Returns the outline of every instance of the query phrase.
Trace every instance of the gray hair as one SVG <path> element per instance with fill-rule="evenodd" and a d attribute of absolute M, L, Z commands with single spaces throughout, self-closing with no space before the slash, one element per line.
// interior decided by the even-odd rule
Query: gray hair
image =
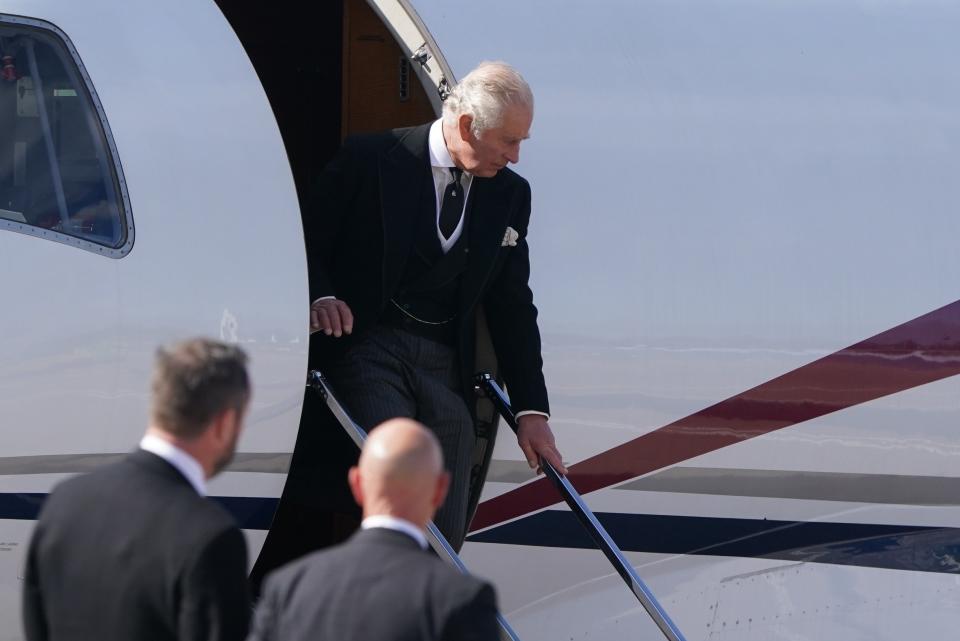
<path fill-rule="evenodd" d="M 512 105 L 528 107 L 532 113 L 534 103 L 531 89 L 519 72 L 511 66 L 503 62 L 494 62 L 484 61 L 462 79 L 460 83 L 453 87 L 443 105 L 443 119 L 449 125 L 454 127 L 461 115 L 470 115 L 473 120 L 471 128 L 474 135 L 501 124 L 505 108 Z"/>

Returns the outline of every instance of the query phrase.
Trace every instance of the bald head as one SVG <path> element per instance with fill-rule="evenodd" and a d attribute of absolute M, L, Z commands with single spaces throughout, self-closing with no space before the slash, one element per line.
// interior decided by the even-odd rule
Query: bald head
<path fill-rule="evenodd" d="M 373 429 L 363 447 L 358 466 L 350 470 L 350 484 L 357 502 L 363 507 L 364 516 L 383 514 L 403 518 L 423 528 L 444 499 L 449 480 L 443 468 L 443 459 L 439 443 L 433 433 L 417 422 L 409 419 L 392 419 Z"/>

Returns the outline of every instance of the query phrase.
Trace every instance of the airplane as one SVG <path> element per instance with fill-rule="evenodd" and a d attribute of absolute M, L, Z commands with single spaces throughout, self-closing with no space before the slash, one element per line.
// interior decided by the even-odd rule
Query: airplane
<path fill-rule="evenodd" d="M 251 354 L 255 397 L 235 462 L 209 489 L 240 521 L 250 544 L 254 582 L 292 555 L 343 539 L 353 527 L 341 478 L 356 451 L 304 384 L 310 366 L 305 231 L 315 207 L 309 185 L 347 133 L 417 124 L 437 117 L 445 89 L 481 59 L 507 59 L 525 74 L 536 95 L 536 118 L 517 169 L 533 185 L 532 284 L 539 310 L 554 429 L 574 483 L 687 638 L 713 641 L 950 638 L 960 623 L 954 604 L 960 591 L 960 309 L 955 177 L 960 169 L 960 86 L 952 63 L 960 11 L 934 1 L 680 3 L 343 0 L 322 3 L 213 1 L 0 0 L 0 292 L 5 308 L 0 327 L 0 640 L 20 640 L 19 593 L 26 544 L 43 498 L 59 480 L 121 456 L 136 443 L 146 418 L 152 354 L 158 344 L 200 333 L 239 343 Z M 479 427 L 491 459 L 475 486 L 478 505 L 462 558 L 471 571 L 496 583 L 502 611 L 522 639 L 658 639 L 657 630 L 548 485 L 529 469 L 488 406 Z"/>

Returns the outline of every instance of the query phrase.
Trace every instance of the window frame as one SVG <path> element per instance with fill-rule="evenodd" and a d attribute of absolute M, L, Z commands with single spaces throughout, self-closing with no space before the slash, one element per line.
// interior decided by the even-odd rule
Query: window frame
<path fill-rule="evenodd" d="M 125 241 L 120 247 L 111 247 L 58 231 L 0 218 L 0 230 L 6 230 L 49 240 L 81 249 L 95 254 L 117 259 L 122 258 L 130 253 L 133 247 L 135 238 L 135 228 L 127 186 L 112 132 L 98 95 L 77 50 L 70 39 L 64 31 L 49 21 L 22 16 L 0 13 L 0 26 L 22 26 L 43 32 L 59 40 L 72 59 L 79 79 L 83 86 L 76 89 L 85 91 L 99 122 L 103 141 L 106 143 L 107 165 L 113 167 L 113 175 L 105 178 L 113 180 L 118 199 L 117 204 L 121 211 L 119 223 L 123 225 L 125 230 Z"/>

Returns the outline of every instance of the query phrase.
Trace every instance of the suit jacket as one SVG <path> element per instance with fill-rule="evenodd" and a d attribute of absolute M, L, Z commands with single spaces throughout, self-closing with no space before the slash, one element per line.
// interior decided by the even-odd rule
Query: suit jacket
<path fill-rule="evenodd" d="M 366 329 L 376 325 L 397 289 L 406 264 L 412 253 L 423 208 L 435 209 L 435 196 L 427 143 L 430 125 L 350 137 L 321 176 L 313 203 L 314 216 L 306 222 L 305 229 L 310 259 L 311 300 L 332 294 L 350 305 L 355 317 L 353 336 L 342 339 L 317 335 L 321 359 L 338 357 Z M 465 396 L 473 389 L 476 309 L 483 305 L 500 367 L 516 410 L 538 410 L 550 413 L 542 371 L 541 344 L 532 292 L 528 285 L 530 267 L 526 237 L 530 214 L 530 187 L 526 180 L 507 168 L 490 178 L 473 177 L 467 208 L 469 261 L 461 282 L 458 320 L 457 343 Z M 508 226 L 519 234 L 515 245 L 502 245 Z"/>
<path fill-rule="evenodd" d="M 497 641 L 499 637 L 494 590 L 489 584 L 458 572 L 427 551 L 422 550 L 412 538 L 402 532 L 376 528 L 358 532 L 344 545 L 309 555 L 278 570 L 267 579 L 263 598 L 258 605 L 249 641 L 312 641 L 318 639 L 400 641 Z"/>
<path fill-rule="evenodd" d="M 112 641 L 151 641 L 155 640 L 228 641 L 243 639 L 248 631 L 250 614 L 246 543 L 231 516 L 216 503 L 198 495 L 189 482 L 170 464 L 154 454 L 139 449 L 118 462 L 60 484 L 49 497 L 42 510 L 29 547 L 24 584 L 23 615 L 27 641 Z"/>

